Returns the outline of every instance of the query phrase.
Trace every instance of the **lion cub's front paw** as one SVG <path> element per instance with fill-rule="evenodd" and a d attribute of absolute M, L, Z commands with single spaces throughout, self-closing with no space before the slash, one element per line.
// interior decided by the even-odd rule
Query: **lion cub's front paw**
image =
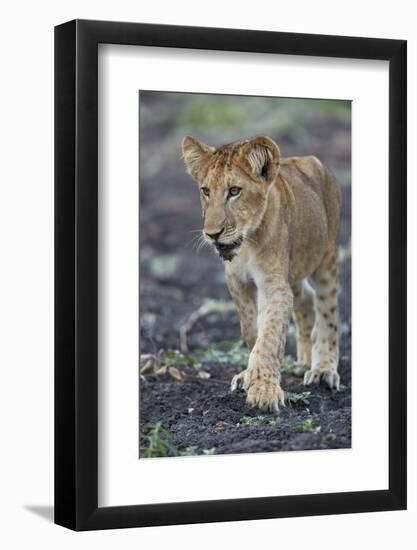
<path fill-rule="evenodd" d="M 255 407 L 268 412 L 277 413 L 279 410 L 279 406 L 285 406 L 285 394 L 277 382 L 256 381 L 247 388 L 247 402 L 250 406 Z"/>
<path fill-rule="evenodd" d="M 338 392 L 340 388 L 340 377 L 338 373 L 336 368 L 332 367 L 319 365 L 307 371 L 304 376 L 304 384 L 309 385 L 314 382 L 319 382 L 321 378 L 326 382 L 330 389 L 336 389 Z"/>
<path fill-rule="evenodd" d="M 238 389 L 243 389 L 244 387 L 246 370 L 245 370 L 237 374 L 232 378 L 231 385 L 231 392 L 233 392 L 237 390 Z"/>
<path fill-rule="evenodd" d="M 263 410 L 275 413 L 279 411 L 279 406 L 285 406 L 285 394 L 277 382 L 275 382 L 268 380 L 252 380 L 251 373 L 248 369 L 234 376 L 231 383 L 231 390 L 232 392 L 238 389 L 242 389 L 246 391 L 247 395 L 247 403 L 253 407 L 257 407 Z"/>

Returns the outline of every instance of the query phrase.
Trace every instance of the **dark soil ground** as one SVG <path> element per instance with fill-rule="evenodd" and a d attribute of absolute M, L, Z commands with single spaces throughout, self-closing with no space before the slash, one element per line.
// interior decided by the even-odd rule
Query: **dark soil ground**
<path fill-rule="evenodd" d="M 224 341 L 235 342 L 241 337 L 237 313 L 222 307 L 231 300 L 224 279 L 222 261 L 205 247 L 197 253 L 192 241 L 201 224 L 197 190 L 184 171 L 180 157 L 180 140 L 174 139 L 174 154 L 157 169 L 141 175 L 140 200 L 140 351 L 145 357 L 141 364 L 140 387 L 140 456 L 216 453 L 239 453 L 337 448 L 351 447 L 351 278 L 350 255 L 346 252 L 350 238 L 350 185 L 343 185 L 343 215 L 341 231 L 340 294 L 341 337 L 340 360 L 341 392 L 332 391 L 323 385 L 304 386 L 300 374 L 293 365 L 282 375 L 282 386 L 293 400 L 274 417 L 246 406 L 244 392 L 230 393 L 230 381 L 244 366 L 245 350 L 241 350 L 243 361 L 224 354 L 217 358 L 216 350 L 221 348 Z M 193 326 L 188 335 L 189 351 L 185 354 L 166 354 L 167 350 L 180 350 L 180 328 L 192 313 L 209 298 L 219 300 L 213 312 L 200 318 Z M 141 133 L 141 156 L 159 145 L 170 129 L 160 124 L 146 128 L 146 136 Z M 327 121 L 325 130 L 317 124 L 311 131 L 316 138 L 333 143 L 332 136 L 349 135 L 351 128 L 336 121 Z M 350 151 L 338 147 L 326 163 L 337 173 L 338 166 L 345 171 L 350 161 Z M 284 155 L 300 153 L 290 139 L 277 137 Z M 295 351 L 294 330 L 289 331 L 286 354 L 293 357 Z M 162 446 L 155 452 L 149 449 L 152 437 L 162 439 Z"/>

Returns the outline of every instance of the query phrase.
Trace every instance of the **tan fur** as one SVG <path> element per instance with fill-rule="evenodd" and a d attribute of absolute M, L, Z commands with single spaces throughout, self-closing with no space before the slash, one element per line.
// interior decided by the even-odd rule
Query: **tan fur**
<path fill-rule="evenodd" d="M 247 370 L 232 379 L 232 390 L 241 387 L 246 391 L 248 404 L 275 412 L 284 403 L 284 394 L 280 385 L 280 366 L 283 357 L 289 320 L 292 314 L 297 327 L 297 359 L 310 367 L 303 382 L 308 385 L 323 378 L 330 387 L 339 388 L 338 362 L 339 332 L 337 293 L 336 243 L 340 213 L 340 190 L 334 176 L 315 156 L 282 159 L 277 144 L 269 137 L 259 136 L 247 141 L 240 141 L 215 149 L 187 135 L 183 141 L 183 155 L 188 172 L 199 184 L 205 236 L 228 261 L 225 266 L 227 284 L 240 316 L 242 333 L 251 352 Z M 241 189 L 238 196 L 231 196 L 230 188 L 237 187 Z"/>

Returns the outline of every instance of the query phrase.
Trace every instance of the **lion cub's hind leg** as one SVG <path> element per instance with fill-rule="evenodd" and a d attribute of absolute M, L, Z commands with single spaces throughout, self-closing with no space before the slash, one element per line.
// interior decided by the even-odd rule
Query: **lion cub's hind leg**
<path fill-rule="evenodd" d="M 315 308 L 316 318 L 312 334 L 312 362 L 311 369 L 305 373 L 304 383 L 308 385 L 321 378 L 332 388 L 339 389 L 340 379 L 338 372 L 339 348 L 338 289 L 336 255 L 336 247 L 332 246 L 325 255 L 320 266 L 312 277 L 316 286 L 315 299 Z"/>
<path fill-rule="evenodd" d="M 299 283 L 292 285 L 292 289 L 294 297 L 294 307 L 293 318 L 296 326 L 297 346 L 297 362 L 304 364 L 311 368 L 312 350 L 312 342 L 311 337 L 315 319 L 314 300 L 315 292 L 306 279 Z"/>

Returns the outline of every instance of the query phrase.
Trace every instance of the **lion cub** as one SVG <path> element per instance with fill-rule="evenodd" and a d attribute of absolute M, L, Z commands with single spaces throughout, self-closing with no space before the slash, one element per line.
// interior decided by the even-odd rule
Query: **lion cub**
<path fill-rule="evenodd" d="M 216 149 L 188 135 L 182 142 L 183 155 L 188 173 L 199 183 L 201 205 L 204 221 L 204 236 L 224 260 L 227 284 L 240 316 L 242 334 L 250 350 L 248 369 L 232 378 L 232 391 L 241 386 L 246 392 L 248 404 L 276 413 L 280 405 L 284 405 L 284 393 L 280 385 L 280 366 L 284 352 L 288 323 L 292 314 L 297 328 L 297 360 L 309 366 L 304 379 L 306 386 L 322 378 L 332 388 L 339 389 L 338 361 L 339 357 L 338 298 L 336 242 L 339 224 L 341 199 L 339 186 L 330 172 L 315 156 L 282 158 L 277 144 L 269 137 L 259 136 L 247 141 L 237 141 Z"/>

